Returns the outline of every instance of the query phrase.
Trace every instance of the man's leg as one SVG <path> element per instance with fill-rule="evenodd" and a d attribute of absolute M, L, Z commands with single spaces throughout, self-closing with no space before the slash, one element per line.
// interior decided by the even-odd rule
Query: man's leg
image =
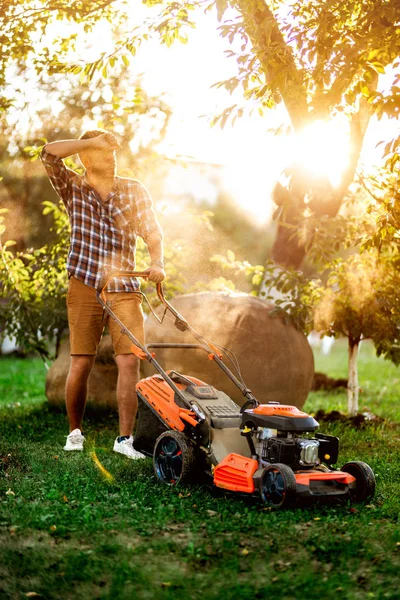
<path fill-rule="evenodd" d="M 120 435 L 115 441 L 113 450 L 135 460 L 145 458 L 143 454 L 135 450 L 132 445 L 132 436 L 138 405 L 135 387 L 139 379 L 139 359 L 131 351 L 132 344 L 128 337 L 122 333 L 121 327 L 110 317 L 108 323 L 114 347 L 118 369 L 117 397 L 119 410 Z M 140 294 L 134 293 L 110 293 L 109 300 L 115 313 L 126 327 L 136 338 L 140 343 L 144 344 L 144 323 L 141 305 L 142 299 Z"/>
<path fill-rule="evenodd" d="M 135 387 L 139 379 L 139 359 L 132 354 L 119 354 L 115 358 L 118 368 L 117 397 L 119 414 L 119 420 L 120 436 L 131 436 L 132 434 L 137 412 L 138 402 Z"/>
<path fill-rule="evenodd" d="M 67 303 L 70 340 L 71 362 L 66 384 L 66 407 L 71 432 L 77 429 L 81 430 L 83 417 L 86 401 L 88 379 L 93 366 L 98 345 L 104 325 L 103 320 L 103 310 L 96 298 L 96 291 L 72 276 L 69 281 L 69 286 L 67 296 Z"/>
<path fill-rule="evenodd" d="M 72 355 L 70 368 L 66 383 L 66 406 L 69 423 L 70 432 L 76 429 L 82 429 L 82 422 L 85 406 L 87 394 L 87 384 L 90 373 L 94 363 L 95 356 L 85 355 Z"/>

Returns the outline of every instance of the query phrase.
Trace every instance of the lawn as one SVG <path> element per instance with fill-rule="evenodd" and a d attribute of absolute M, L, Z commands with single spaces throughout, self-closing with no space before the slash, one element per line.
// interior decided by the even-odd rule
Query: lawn
<path fill-rule="evenodd" d="M 66 414 L 48 407 L 44 395 L 45 370 L 39 359 L 0 359 L 0 599 L 16 599 L 30 597 L 50 599 L 166 599 L 179 598 L 202 599 L 254 599 L 263 598 L 295 600 L 342 598 L 348 599 L 385 598 L 398 600 L 400 596 L 400 404 L 400 371 L 391 364 L 375 358 L 371 346 L 365 345 L 360 353 L 360 406 L 384 418 L 384 422 L 357 430 L 345 423 L 321 423 L 321 431 L 339 436 L 341 440 L 340 465 L 352 458 L 367 461 L 377 474 L 377 493 L 369 505 L 298 508 L 290 511 L 270 512 L 257 503 L 236 498 L 214 495 L 205 487 L 166 488 L 155 482 L 150 459 L 133 463 L 111 451 L 117 428 L 116 414 L 87 415 L 85 432 L 88 442 L 84 453 L 64 453 L 62 447 L 67 431 Z M 346 348 L 338 343 L 328 357 L 316 353 L 316 369 L 334 377 L 346 376 Z M 304 408 L 309 411 L 343 409 L 347 405 L 345 392 L 312 393 Z"/>

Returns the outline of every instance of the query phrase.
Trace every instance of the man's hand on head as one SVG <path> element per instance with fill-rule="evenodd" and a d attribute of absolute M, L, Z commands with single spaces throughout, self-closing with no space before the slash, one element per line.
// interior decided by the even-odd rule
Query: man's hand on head
<path fill-rule="evenodd" d="M 154 282 L 155 283 L 160 283 L 165 279 L 166 275 L 165 270 L 161 267 L 157 265 L 151 265 L 150 267 L 145 270 L 145 271 L 148 275 L 149 280 Z"/>
<path fill-rule="evenodd" d="M 105 150 L 112 151 L 116 150 L 121 147 L 120 143 L 114 134 L 110 133 L 104 133 L 100 135 L 91 139 L 92 144 L 94 148 Z"/>

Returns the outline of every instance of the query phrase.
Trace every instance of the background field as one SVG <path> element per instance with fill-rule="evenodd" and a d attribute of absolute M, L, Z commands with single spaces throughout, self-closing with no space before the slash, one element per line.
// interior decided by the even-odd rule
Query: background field
<path fill-rule="evenodd" d="M 30 591 L 45 599 L 106 599 L 110 598 L 165 599 L 180 597 L 206 600 L 220 598 L 226 599 L 281 598 L 291 600 L 339 598 L 357 599 L 374 598 L 399 599 L 400 579 L 400 440 L 400 371 L 390 364 L 376 358 L 367 343 L 360 353 L 360 406 L 384 418 L 379 424 L 356 429 L 345 423 L 321 423 L 321 431 L 340 436 L 341 442 L 340 465 L 350 459 L 364 460 L 372 466 L 377 476 L 377 495 L 370 505 L 301 508 L 276 514 L 255 503 L 231 497 L 216 497 L 205 487 L 165 488 L 155 481 L 150 460 L 133 463 L 111 452 L 117 424 L 116 414 L 86 415 L 87 448 L 83 454 L 63 454 L 62 447 L 67 431 L 66 414 L 49 408 L 44 396 L 45 371 L 40 359 L 0 359 L 0 599 L 25 598 Z M 346 377 L 346 347 L 339 342 L 328 357 L 316 353 L 316 369 L 334 377 Z M 346 409 L 346 394 L 342 391 L 311 393 L 304 408 L 308 411 Z M 96 464 L 96 457 L 113 478 L 108 480 Z"/>

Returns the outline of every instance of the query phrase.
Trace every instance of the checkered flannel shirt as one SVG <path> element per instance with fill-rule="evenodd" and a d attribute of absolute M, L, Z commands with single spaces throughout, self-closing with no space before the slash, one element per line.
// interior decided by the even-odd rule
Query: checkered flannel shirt
<path fill-rule="evenodd" d="M 102 276 L 112 270 L 135 271 L 135 257 L 136 241 L 138 234 L 145 242 L 150 235 L 156 234 L 162 239 L 162 231 L 155 214 L 149 192 L 138 180 L 115 177 L 114 187 L 103 203 L 97 192 L 87 183 L 85 177 L 66 167 L 62 159 L 49 153 L 43 148 L 41 158 L 52 185 L 66 207 L 71 226 L 71 237 L 67 265 L 68 272 L 90 287 L 97 288 Z M 138 290 L 140 285 L 136 278 L 121 277 L 112 279 L 107 288 L 108 292 L 132 292 Z"/>

